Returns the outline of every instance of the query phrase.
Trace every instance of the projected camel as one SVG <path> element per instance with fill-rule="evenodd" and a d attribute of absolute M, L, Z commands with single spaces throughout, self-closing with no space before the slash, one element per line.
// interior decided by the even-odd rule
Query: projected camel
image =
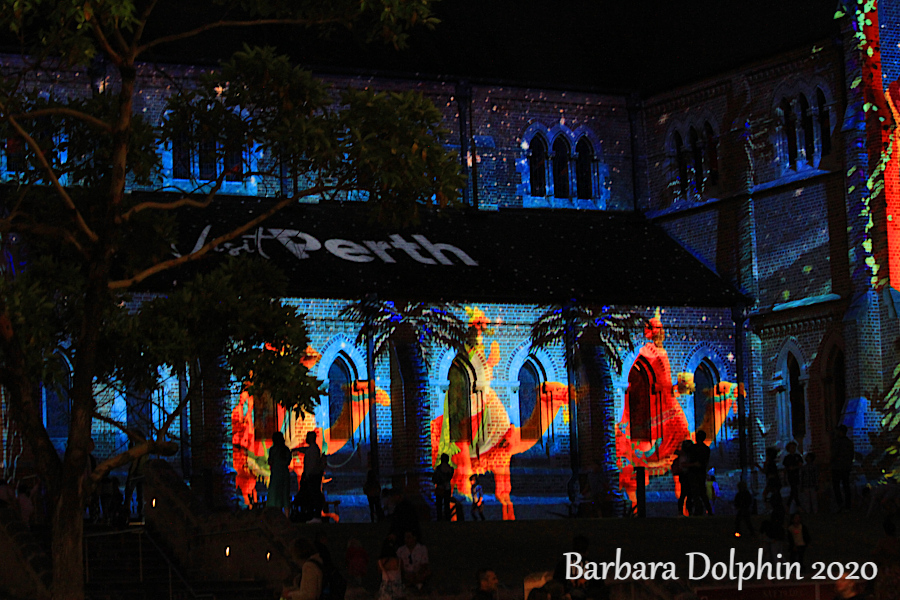
<path fill-rule="evenodd" d="M 665 332 L 658 312 L 645 329 L 645 337 L 649 340 L 640 350 L 629 376 L 629 388 L 624 405 L 622 420 L 616 425 L 616 450 L 620 485 L 634 504 L 636 491 L 635 467 L 645 467 L 645 484 L 653 476 L 663 475 L 669 471 L 676 451 L 684 440 L 694 440 L 694 432 L 690 431 L 685 413 L 678 401 L 679 395 L 693 392 L 693 375 L 680 372 L 677 385 L 672 383 L 668 354 L 664 346 Z M 704 391 L 716 400 L 707 403 L 702 428 L 710 434 L 711 440 L 716 438 L 727 418 L 736 408 L 738 386 L 722 381 L 712 390 Z M 641 387 L 646 387 L 646 399 L 651 405 L 642 409 L 649 414 L 649 422 L 638 422 L 632 419 L 632 406 L 642 408 L 630 395 L 640 393 Z M 676 478 L 676 496 L 681 492 Z"/>
<path fill-rule="evenodd" d="M 333 426 L 324 428 L 318 425 L 314 415 L 310 413 L 303 415 L 292 413 L 288 415 L 284 407 L 265 398 L 266 411 L 254 411 L 256 401 L 252 395 L 245 391 L 241 395 L 237 404 L 232 411 L 233 466 L 236 473 L 236 485 L 247 507 L 252 505 L 257 481 L 261 479 L 267 483 L 270 475 L 267 459 L 271 441 L 270 437 L 258 438 L 254 414 L 262 413 L 265 418 L 272 419 L 271 431 L 284 431 L 287 445 L 293 449 L 305 442 L 307 432 L 315 432 L 318 444 L 326 455 L 336 454 L 352 439 L 359 439 L 361 426 L 368 432 L 368 380 L 359 380 L 348 384 L 346 391 L 351 399 L 344 404 Z M 303 455 L 295 454 L 289 467 L 294 472 L 298 482 L 303 471 Z M 382 388 L 376 388 L 376 403 L 387 407 L 390 403 L 388 394 Z M 311 369 L 321 356 L 311 348 L 308 352 L 310 359 L 303 363 Z M 332 436 L 332 432 L 350 432 L 349 436 Z"/>

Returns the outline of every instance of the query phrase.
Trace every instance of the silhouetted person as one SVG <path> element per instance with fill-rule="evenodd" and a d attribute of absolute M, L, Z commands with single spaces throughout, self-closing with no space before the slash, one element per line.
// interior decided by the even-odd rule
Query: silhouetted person
<path fill-rule="evenodd" d="M 379 522 L 384 519 L 384 514 L 381 502 L 381 488 L 377 477 L 373 469 L 368 470 L 366 480 L 363 486 L 363 490 L 367 498 L 369 507 L 370 519 L 371 523 Z"/>
<path fill-rule="evenodd" d="M 747 483 L 741 480 L 738 484 L 738 491 L 733 502 L 735 507 L 736 515 L 734 529 L 736 535 L 740 534 L 740 524 L 745 523 L 751 535 L 755 533 L 751 520 L 751 515 L 753 498 L 747 487 Z"/>
<path fill-rule="evenodd" d="M 835 501 L 838 509 L 851 510 L 851 498 L 850 475 L 852 469 L 855 453 L 853 442 L 848 438 L 846 425 L 842 424 L 837 426 L 831 448 L 831 465 L 832 483 Z"/>
<path fill-rule="evenodd" d="M 435 487 L 435 499 L 437 516 L 437 520 L 450 520 L 451 516 L 450 509 L 450 500 L 452 489 L 452 478 L 454 474 L 454 470 L 452 466 L 449 462 L 449 455 L 445 453 L 440 456 L 440 462 L 435 469 L 432 477 L 432 481 Z"/>
<path fill-rule="evenodd" d="M 787 453 L 782 462 L 784 468 L 787 481 L 790 487 L 790 493 L 787 505 L 789 511 L 794 503 L 798 511 L 801 508 L 800 495 L 800 478 L 803 461 L 802 457 L 797 451 L 797 442 L 791 441 L 786 446 Z"/>
<path fill-rule="evenodd" d="M 289 466 L 292 459 L 290 449 L 286 446 L 283 435 L 279 430 L 272 434 L 272 442 L 267 461 L 270 468 L 270 475 L 267 500 L 267 507 L 279 507 L 288 517 L 290 505 L 289 477 L 290 475 Z"/>
<path fill-rule="evenodd" d="M 707 492 L 706 478 L 710 457 L 710 448 L 705 444 L 706 434 L 704 430 L 701 429 L 696 432 L 696 442 L 691 446 L 690 455 L 691 462 L 693 465 L 689 470 L 689 474 L 690 482 L 695 498 L 700 500 L 702 504 L 701 510 L 711 516 L 713 512 Z M 699 510 L 692 506 L 693 511 Z"/>

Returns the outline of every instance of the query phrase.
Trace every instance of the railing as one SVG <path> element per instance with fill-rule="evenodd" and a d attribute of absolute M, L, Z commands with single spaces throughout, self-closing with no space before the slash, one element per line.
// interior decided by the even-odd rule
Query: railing
<path fill-rule="evenodd" d="M 167 553 L 143 527 L 139 527 L 120 531 L 104 532 L 93 532 L 84 534 L 84 565 L 85 583 L 89 584 L 91 580 L 90 553 L 87 546 L 91 540 L 121 536 L 132 535 L 137 536 L 138 563 L 138 583 L 144 583 L 144 539 L 165 562 L 167 566 L 167 572 L 168 596 L 169 600 L 175 600 L 176 583 L 180 591 L 186 592 L 193 600 L 215 600 L 215 596 L 211 594 L 198 594 L 193 588 L 186 578 Z"/>

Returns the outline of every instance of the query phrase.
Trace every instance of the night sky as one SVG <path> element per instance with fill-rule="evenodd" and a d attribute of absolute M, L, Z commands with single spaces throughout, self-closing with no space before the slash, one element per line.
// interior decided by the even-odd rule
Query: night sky
<path fill-rule="evenodd" d="M 214 62 L 247 42 L 273 45 L 302 63 L 322 71 L 348 70 L 499 81 L 548 87 L 653 92 L 698 80 L 764 57 L 840 34 L 833 16 L 838 3 L 834 0 L 693 0 L 654 2 L 610 2 L 606 0 L 553 1 L 475 0 L 443 0 L 435 9 L 442 21 L 435 31 L 417 30 L 408 49 L 400 52 L 377 44 L 367 46 L 354 34 L 339 30 L 325 41 L 303 29 L 280 27 L 211 35 L 181 47 L 170 47 L 155 57 L 161 60 L 198 63 Z M 167 0 L 166 18 L 157 26 L 171 28 L 173 23 L 184 25 L 208 16 L 209 4 Z"/>

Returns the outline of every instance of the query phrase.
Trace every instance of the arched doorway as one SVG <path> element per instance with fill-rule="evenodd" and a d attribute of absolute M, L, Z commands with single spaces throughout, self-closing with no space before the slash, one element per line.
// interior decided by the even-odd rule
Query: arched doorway
<path fill-rule="evenodd" d="M 652 418 L 653 391 L 655 387 L 655 376 L 651 367 L 644 358 L 640 357 L 636 360 L 629 373 L 628 382 L 628 388 L 626 394 L 630 419 L 629 434 L 632 442 L 649 442 L 653 439 Z"/>
<path fill-rule="evenodd" d="M 328 370 L 328 412 L 330 432 L 330 438 L 337 440 L 350 440 L 355 424 L 352 422 L 351 395 L 352 382 L 356 379 L 350 360 L 340 352 L 335 358 Z"/>
<path fill-rule="evenodd" d="M 793 353 L 788 353 L 787 360 L 788 382 L 788 395 L 790 406 L 791 425 L 790 432 L 792 439 L 797 440 L 803 440 L 806 434 L 806 418 L 805 395 L 804 385 L 801 382 L 801 371 L 799 363 Z"/>
<path fill-rule="evenodd" d="M 715 445 L 716 433 L 719 429 L 716 422 L 715 399 L 715 391 L 719 381 L 719 376 L 714 366 L 707 360 L 703 360 L 694 371 L 694 381 L 695 389 L 693 394 L 694 430 L 695 434 L 701 430 L 705 432 L 710 445 Z"/>
<path fill-rule="evenodd" d="M 451 442 L 471 442 L 473 437 L 472 426 L 472 394 L 474 390 L 473 385 L 474 378 L 471 369 L 461 356 L 457 356 L 452 363 L 448 375 L 449 382 L 447 404 L 447 413 L 446 417 L 449 421 L 449 433 Z"/>

